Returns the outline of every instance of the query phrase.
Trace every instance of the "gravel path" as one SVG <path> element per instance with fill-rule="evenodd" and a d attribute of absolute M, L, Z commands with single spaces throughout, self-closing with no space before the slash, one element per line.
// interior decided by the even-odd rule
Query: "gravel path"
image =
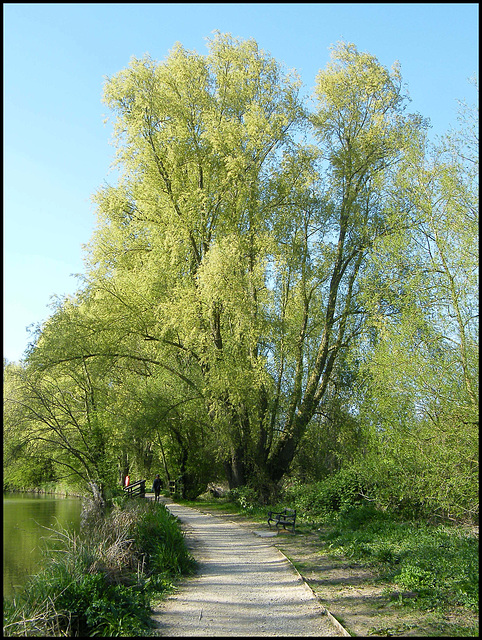
<path fill-rule="evenodd" d="M 231 522 L 164 499 L 166 505 L 182 522 L 188 544 L 199 565 L 197 576 L 185 580 L 180 586 L 179 590 L 156 609 L 153 615 L 156 626 L 155 635 L 165 636 L 344 636 L 331 621 L 324 608 L 282 553 L 263 538 Z"/>

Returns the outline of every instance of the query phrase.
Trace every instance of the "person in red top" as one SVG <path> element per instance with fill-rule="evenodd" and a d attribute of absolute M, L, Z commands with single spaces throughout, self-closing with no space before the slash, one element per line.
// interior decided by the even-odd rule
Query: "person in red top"
<path fill-rule="evenodd" d="M 125 480 L 125 487 L 128 487 L 130 483 L 130 479 L 129 475 L 126 475 Z"/>

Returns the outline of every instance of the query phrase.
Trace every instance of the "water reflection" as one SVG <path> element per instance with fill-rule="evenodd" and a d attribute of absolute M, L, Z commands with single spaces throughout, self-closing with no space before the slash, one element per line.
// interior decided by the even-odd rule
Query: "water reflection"
<path fill-rule="evenodd" d="M 3 514 L 4 564 L 3 586 L 4 596 L 10 596 L 22 588 L 29 576 L 38 572 L 42 567 L 44 560 L 42 552 L 52 533 L 43 527 L 56 528 L 57 524 L 66 529 L 79 530 L 80 524 L 81 500 L 74 498 L 63 498 L 43 495 L 25 494 L 4 494 Z"/>

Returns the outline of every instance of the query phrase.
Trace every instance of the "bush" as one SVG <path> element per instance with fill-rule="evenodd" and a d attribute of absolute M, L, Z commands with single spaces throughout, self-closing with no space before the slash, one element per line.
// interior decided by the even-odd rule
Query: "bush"
<path fill-rule="evenodd" d="M 250 513 L 258 509 L 260 504 L 258 491 L 254 487 L 248 486 L 243 486 L 230 490 L 227 495 L 227 498 L 243 510 Z"/>
<path fill-rule="evenodd" d="M 343 469 L 323 480 L 307 486 L 303 486 L 295 483 L 285 490 L 285 501 L 289 502 L 292 507 L 297 509 L 306 520 L 321 520 L 335 516 L 340 512 L 344 512 L 351 507 L 363 502 L 362 491 L 362 483 L 358 474 L 351 469 L 343 470 Z"/>
<path fill-rule="evenodd" d="M 442 417 L 440 423 L 413 423 L 403 431 L 387 431 L 382 439 L 377 435 L 367 453 L 358 462 L 361 472 L 370 479 L 373 487 L 372 495 L 376 500 L 378 506 L 397 512 L 402 518 L 431 518 L 440 521 L 455 521 L 470 524 L 478 524 L 479 500 L 478 461 L 478 416 L 465 417 L 466 422 L 462 423 L 457 415 Z"/>
<path fill-rule="evenodd" d="M 75 625 L 75 635 L 81 636 L 96 635 L 107 636 L 118 635 L 118 633 L 135 635 L 148 625 L 150 617 L 150 611 L 149 600 L 147 592 L 141 588 L 129 588 L 120 584 L 114 585 L 109 583 L 106 575 L 102 573 L 80 575 L 78 579 L 70 582 L 55 600 L 56 609 L 72 619 Z"/>

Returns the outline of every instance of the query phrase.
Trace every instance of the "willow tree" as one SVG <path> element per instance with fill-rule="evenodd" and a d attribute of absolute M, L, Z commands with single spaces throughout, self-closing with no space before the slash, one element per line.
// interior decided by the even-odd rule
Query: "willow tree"
<path fill-rule="evenodd" d="M 87 363 L 81 359 L 73 359 L 44 368 L 39 365 L 38 353 L 31 353 L 31 362 L 9 373 L 9 386 L 4 389 L 5 419 L 5 438 L 8 452 L 15 446 L 17 450 L 9 463 L 21 464 L 24 456 L 38 459 L 35 466 L 43 466 L 47 475 L 26 474 L 26 487 L 35 482 L 39 485 L 51 479 L 65 481 L 69 486 L 90 494 L 96 502 L 104 503 L 105 490 L 115 484 L 115 456 L 116 444 L 111 433 L 106 432 L 101 416 L 106 404 L 106 389 L 100 389 L 102 377 L 97 370 L 99 362 Z M 59 354 L 40 337 L 37 351 L 49 349 L 49 358 L 57 360 Z"/>
<path fill-rule="evenodd" d="M 226 459 L 228 473 L 233 484 L 245 484 L 247 465 L 262 417 L 259 404 L 270 384 L 262 345 L 266 335 L 267 261 L 273 242 L 271 235 L 278 209 L 291 199 L 309 160 L 299 154 L 293 138 L 306 123 L 298 96 L 299 82 L 252 41 L 240 42 L 219 34 L 210 44 L 210 54 L 205 57 L 176 46 L 164 63 L 158 64 L 148 58 L 133 60 L 128 68 L 107 81 L 104 100 L 116 115 L 115 133 L 122 176 L 117 186 L 103 189 L 96 195 L 100 225 L 91 245 L 89 294 L 97 311 L 98 331 L 104 318 L 114 348 L 107 351 L 114 357 L 155 363 L 177 379 L 213 426 L 221 456 Z M 281 165 L 284 152 L 301 158 L 300 167 L 284 175 Z M 283 191 L 278 187 L 282 175 Z"/>
<path fill-rule="evenodd" d="M 364 316 L 358 300 L 358 278 L 375 237 L 395 231 L 401 218 L 393 215 L 390 186 L 394 168 L 413 145 L 422 121 L 402 114 L 404 106 L 399 69 L 387 70 L 373 57 L 343 43 L 333 50 L 332 61 L 317 79 L 317 112 L 310 118 L 298 97 L 299 81 L 252 41 L 239 41 L 218 33 L 209 44 L 209 55 L 203 56 L 177 45 L 162 64 L 145 57 L 105 82 L 105 100 L 115 115 L 114 137 L 120 174 L 118 185 L 102 188 L 96 195 L 99 225 L 90 245 L 84 307 L 87 319 L 77 329 L 85 338 L 69 343 L 66 358 L 110 358 L 120 366 L 158 368 L 174 382 L 202 424 L 210 424 L 210 438 L 225 466 L 231 486 L 239 486 L 251 479 L 271 487 L 283 477 L 311 420 L 324 401 L 339 357 L 359 330 Z M 304 135 L 317 135 L 318 146 L 307 145 Z"/>
<path fill-rule="evenodd" d="M 400 71 L 396 63 L 390 71 L 382 66 L 373 55 L 358 52 L 354 45 L 341 43 L 332 50 L 332 60 L 318 76 L 316 85 L 317 109 L 311 119 L 318 139 L 318 151 L 326 169 L 322 174 L 321 201 L 311 210 L 305 208 L 302 220 L 291 239 L 300 238 L 299 267 L 295 272 L 288 266 L 282 278 L 282 309 L 296 305 L 297 321 L 290 347 L 292 363 L 285 415 L 281 421 L 283 428 L 271 451 L 268 463 L 271 478 L 278 480 L 289 465 L 308 424 L 327 397 L 337 363 L 360 331 L 365 319 L 365 309 L 359 295 L 359 280 L 374 242 L 379 237 L 394 234 L 407 223 L 408 212 L 394 199 L 393 180 L 400 162 L 409 158 L 420 145 L 420 133 L 425 125 L 420 116 L 403 116 L 406 100 L 403 95 Z M 279 377 L 278 388 L 285 387 Z M 282 358 L 278 369 L 283 370 Z M 289 293 L 295 284 L 295 292 Z"/>

